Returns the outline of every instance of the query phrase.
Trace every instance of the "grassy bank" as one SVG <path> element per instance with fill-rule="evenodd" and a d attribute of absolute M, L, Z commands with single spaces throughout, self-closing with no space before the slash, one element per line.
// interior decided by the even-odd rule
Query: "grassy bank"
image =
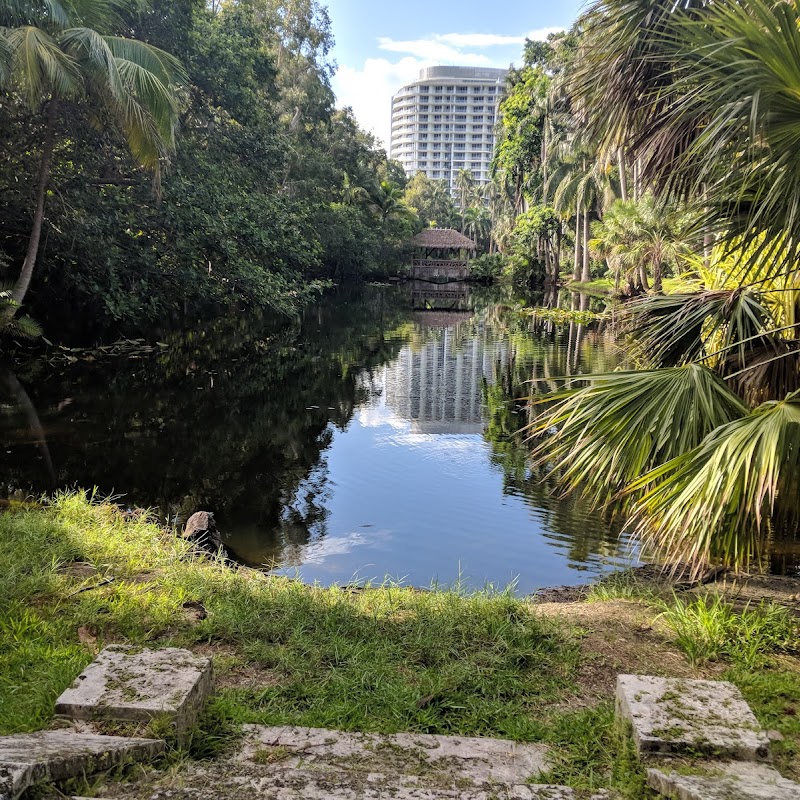
<path fill-rule="evenodd" d="M 800 747 L 800 726 L 787 710 L 800 694 L 800 669 L 788 655 L 779 662 L 690 664 L 676 646 L 676 636 L 656 620 L 656 609 L 632 597 L 560 608 L 540 606 L 506 593 L 423 592 L 395 586 L 366 590 L 322 589 L 244 569 L 235 569 L 193 552 L 187 544 L 144 519 L 127 519 L 111 505 L 90 504 L 83 495 L 64 495 L 45 507 L 13 508 L 0 515 L 0 733 L 33 730 L 50 725 L 54 700 L 103 645 L 115 642 L 185 647 L 213 656 L 219 687 L 193 744 L 195 754 L 206 755 L 219 749 L 240 723 L 291 724 L 380 732 L 409 731 L 502 737 L 559 744 L 559 762 L 551 778 L 587 788 L 614 785 L 627 797 L 642 797 L 641 773 L 625 740 L 613 732 L 612 689 L 616 671 L 649 671 L 692 676 L 726 673 L 741 686 L 768 727 L 783 730 L 782 764 L 792 773 Z"/>

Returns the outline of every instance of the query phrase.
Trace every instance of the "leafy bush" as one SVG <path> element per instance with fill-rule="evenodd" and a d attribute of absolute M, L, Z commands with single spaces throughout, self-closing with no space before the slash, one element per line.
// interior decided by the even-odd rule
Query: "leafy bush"
<path fill-rule="evenodd" d="M 506 263 L 506 259 L 504 255 L 500 253 L 483 254 L 470 261 L 470 268 L 471 276 L 476 279 L 494 279 L 500 277 L 503 273 Z"/>

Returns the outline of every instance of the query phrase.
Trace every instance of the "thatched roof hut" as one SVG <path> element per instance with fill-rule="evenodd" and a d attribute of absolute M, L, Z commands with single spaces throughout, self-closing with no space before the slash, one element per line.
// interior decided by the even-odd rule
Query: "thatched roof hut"
<path fill-rule="evenodd" d="M 476 246 L 474 242 L 459 232 L 453 229 L 433 228 L 424 230 L 411 239 L 411 243 L 414 247 L 423 248 L 427 250 L 439 249 L 448 250 L 461 250 L 476 251 Z"/>

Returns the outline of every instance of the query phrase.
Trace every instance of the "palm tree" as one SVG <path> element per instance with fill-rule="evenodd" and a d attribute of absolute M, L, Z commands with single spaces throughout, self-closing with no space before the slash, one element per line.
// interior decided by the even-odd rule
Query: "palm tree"
<path fill-rule="evenodd" d="M 391 218 L 415 218 L 416 214 L 406 203 L 404 199 L 404 190 L 390 181 L 382 180 L 372 196 L 373 207 L 379 215 L 384 224 Z"/>
<path fill-rule="evenodd" d="M 489 237 L 491 230 L 491 219 L 489 211 L 486 207 L 482 205 L 470 206 L 464 210 L 462 216 L 464 221 L 463 225 L 464 229 L 463 232 L 470 236 L 475 244 L 480 247 Z"/>
<path fill-rule="evenodd" d="M 649 267 L 653 280 L 653 287 L 656 292 L 661 292 L 664 272 L 668 267 L 677 267 L 682 259 L 691 256 L 691 250 L 685 236 L 685 231 L 689 217 L 686 213 L 678 210 L 671 206 L 657 203 L 652 194 L 648 194 L 638 202 L 617 200 L 606 211 L 602 220 L 595 221 L 591 227 L 593 238 L 589 243 L 591 249 L 605 256 L 615 273 L 615 288 L 619 289 L 619 282 L 622 274 L 627 275 L 629 293 L 646 287 L 641 276 L 646 276 Z"/>
<path fill-rule="evenodd" d="M 85 105 L 104 114 L 93 114 L 95 120 L 105 115 L 122 131 L 135 162 L 159 176 L 161 164 L 174 149 L 174 135 L 179 113 L 179 90 L 187 76 L 176 58 L 144 42 L 115 35 L 123 27 L 121 15 L 138 11 L 142 4 L 136 0 L 6 0 L 0 7 L 0 90 L 14 93 L 35 114 L 43 119 L 43 134 L 35 192 L 35 207 L 32 228 L 24 261 L 10 297 L 14 305 L 0 312 L 0 322 L 8 323 L 27 293 L 37 258 L 50 176 L 50 169 L 58 134 L 59 122 L 67 105 Z"/>
<path fill-rule="evenodd" d="M 471 171 L 468 169 L 461 168 L 456 175 L 455 185 L 458 196 L 459 207 L 461 212 L 462 230 L 464 234 L 465 216 L 466 209 L 473 204 L 476 183 Z"/>
<path fill-rule="evenodd" d="M 593 213 L 597 215 L 615 199 L 615 194 L 609 166 L 597 158 L 594 149 L 574 138 L 568 138 L 560 144 L 560 159 L 554 167 L 550 180 L 555 187 L 554 204 L 556 210 L 567 213 L 574 209 L 576 221 L 576 247 L 573 279 L 585 282 L 591 281 L 589 250 L 590 219 Z"/>
<path fill-rule="evenodd" d="M 702 565 L 714 561 L 740 566 L 758 559 L 763 542 L 782 528 L 797 531 L 800 520 L 800 330 L 797 323 L 800 282 L 800 173 L 796 156 L 800 135 L 800 58 L 800 9 L 797 4 L 760 0 L 736 1 L 601 0 L 581 23 L 587 32 L 572 83 L 576 113 L 599 143 L 601 161 L 623 144 L 632 161 L 634 199 L 648 185 L 664 201 L 687 200 L 700 208 L 698 232 L 712 230 L 719 235 L 717 246 L 694 258 L 692 280 L 682 294 L 650 296 L 627 304 L 621 316 L 632 354 L 645 369 L 592 376 L 589 386 L 565 394 L 536 421 L 534 431 L 540 437 L 534 460 L 563 471 L 562 488 L 585 494 L 593 504 L 626 514 L 629 529 L 663 556 Z M 650 219 L 651 239 L 622 219 L 620 241 L 635 232 L 640 242 L 639 259 L 662 263 L 677 255 L 666 253 L 665 220 Z M 636 238 L 630 238 L 620 258 L 636 258 Z M 608 211 L 602 220 L 607 229 L 613 221 Z"/>
<path fill-rule="evenodd" d="M 369 194 L 366 189 L 353 181 L 347 173 L 344 173 L 342 188 L 342 202 L 346 205 L 352 206 L 361 204 L 369 198 Z"/>

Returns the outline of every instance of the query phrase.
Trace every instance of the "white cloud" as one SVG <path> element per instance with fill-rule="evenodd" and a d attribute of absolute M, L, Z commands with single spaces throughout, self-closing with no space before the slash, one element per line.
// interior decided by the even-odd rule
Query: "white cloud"
<path fill-rule="evenodd" d="M 417 79 L 419 71 L 423 67 L 433 65 L 437 62 L 415 58 L 408 56 L 395 63 L 383 58 L 368 58 L 361 69 L 340 65 L 333 79 L 333 86 L 339 106 L 351 106 L 361 126 L 376 135 L 388 149 L 391 124 L 391 97 L 400 87 Z"/>
<path fill-rule="evenodd" d="M 378 41 L 379 49 L 388 51 L 408 54 L 420 58 L 436 62 L 457 62 L 462 65 L 471 66 L 485 66 L 491 64 L 491 59 L 487 56 L 475 53 L 465 53 L 456 48 L 444 43 L 436 38 L 415 40 L 397 41 L 388 38 L 382 37 Z"/>
<path fill-rule="evenodd" d="M 554 27 L 533 30 L 523 36 L 514 36 L 479 33 L 452 33 L 440 35 L 433 37 L 438 41 L 457 47 L 472 47 L 483 48 L 497 46 L 523 45 L 526 39 L 538 41 L 545 41 L 550 34 L 560 32 L 564 28 Z"/>
<path fill-rule="evenodd" d="M 376 135 L 388 149 L 390 129 L 391 97 L 400 87 L 417 79 L 420 68 L 441 64 L 508 67 L 508 54 L 490 56 L 478 51 L 490 48 L 515 48 L 519 52 L 526 39 L 543 40 L 551 33 L 558 32 L 563 28 L 541 28 L 519 36 L 479 33 L 455 33 L 435 34 L 419 39 L 398 41 L 388 37 L 379 37 L 378 46 L 382 51 L 403 55 L 398 62 L 379 57 L 366 59 L 362 68 L 340 65 L 333 79 L 333 86 L 339 107 L 350 106 L 362 127 Z"/>

